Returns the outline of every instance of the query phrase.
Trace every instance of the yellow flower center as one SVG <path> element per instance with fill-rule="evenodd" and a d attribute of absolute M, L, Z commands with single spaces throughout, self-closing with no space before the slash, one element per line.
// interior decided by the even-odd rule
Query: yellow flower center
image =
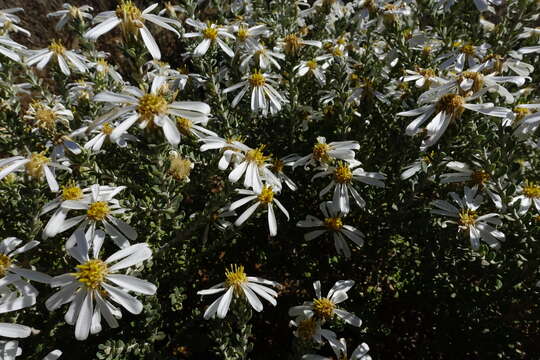
<path fill-rule="evenodd" d="M 430 46 L 425 46 L 422 48 L 422 52 L 424 56 L 426 56 L 430 54 L 432 50 L 432 47 Z"/>
<path fill-rule="evenodd" d="M 259 87 L 263 86 L 266 82 L 266 80 L 263 74 L 258 71 L 254 73 L 249 77 L 249 83 L 250 83 L 252 87 Z"/>
<path fill-rule="evenodd" d="M 226 270 L 225 274 L 226 278 L 226 286 L 230 287 L 234 287 L 234 292 L 235 290 L 236 295 L 240 295 L 243 293 L 241 285 L 247 282 L 247 276 L 244 271 L 244 266 L 231 265 L 230 270 Z"/>
<path fill-rule="evenodd" d="M 183 158 L 178 155 L 172 155 L 170 158 L 170 166 L 168 171 L 171 176 L 177 180 L 181 181 L 186 179 L 189 177 L 192 167 L 192 162 L 188 159 Z"/>
<path fill-rule="evenodd" d="M 540 186 L 533 183 L 528 183 L 523 189 L 523 193 L 526 197 L 531 198 L 540 198 Z"/>
<path fill-rule="evenodd" d="M 11 260 L 7 255 L 3 254 L 0 253 L 0 276 L 3 277 L 5 276 L 7 270 L 11 265 Z"/>
<path fill-rule="evenodd" d="M 340 57 L 344 55 L 344 52 L 338 47 L 334 47 L 331 49 L 331 53 L 333 56 Z"/>
<path fill-rule="evenodd" d="M 465 71 L 462 75 L 458 80 L 460 83 L 462 79 L 468 79 L 473 80 L 473 84 L 471 89 L 475 92 L 479 91 L 483 86 L 484 84 L 484 79 L 483 75 L 477 72 Z"/>
<path fill-rule="evenodd" d="M 471 174 L 471 181 L 475 184 L 481 185 L 484 184 L 489 181 L 491 176 L 487 172 L 483 170 L 478 170 L 480 171 L 476 171 Z"/>
<path fill-rule="evenodd" d="M 435 71 L 431 69 L 418 69 L 417 72 L 421 75 L 426 78 L 430 78 L 435 76 Z"/>
<path fill-rule="evenodd" d="M 83 264 L 76 266 L 77 272 L 72 274 L 77 278 L 77 280 L 83 284 L 87 287 L 94 290 L 99 288 L 104 281 L 106 276 L 108 273 L 108 268 L 106 263 L 101 260 L 97 259 L 92 259 Z"/>
<path fill-rule="evenodd" d="M 137 34 L 138 29 L 141 28 L 144 21 L 141 10 L 137 6 L 133 4 L 131 0 L 122 0 L 121 4 L 117 6 L 116 11 L 116 17 L 123 21 L 121 25 L 123 33 L 128 33 Z"/>
<path fill-rule="evenodd" d="M 284 51 L 290 54 L 295 54 L 299 50 L 302 45 L 298 36 L 294 34 L 290 34 L 286 36 L 285 36 L 284 40 L 285 44 Z"/>
<path fill-rule="evenodd" d="M 97 202 L 91 203 L 88 208 L 87 213 L 87 217 L 93 220 L 97 221 L 101 221 L 106 218 L 106 216 L 110 213 L 110 209 L 106 201 L 97 201 Z"/>
<path fill-rule="evenodd" d="M 63 55 L 66 50 L 64 46 L 62 45 L 60 41 L 54 40 L 53 40 L 49 46 L 48 49 L 52 52 L 57 55 Z"/>
<path fill-rule="evenodd" d="M 466 210 L 461 210 L 459 213 L 459 219 L 458 221 L 459 225 L 463 226 L 468 228 L 469 227 L 475 224 L 476 220 L 478 216 L 475 210 L 465 209 Z"/>
<path fill-rule="evenodd" d="M 41 153 L 34 153 L 31 157 L 29 162 L 25 165 L 27 173 L 32 177 L 37 178 L 41 177 L 43 172 L 43 166 L 50 162 L 50 159 L 45 156 Z"/>
<path fill-rule="evenodd" d="M 43 106 L 39 106 L 35 113 L 35 118 L 38 126 L 49 130 L 53 130 L 55 127 L 55 121 L 57 117 L 55 112 L 52 110 Z"/>
<path fill-rule="evenodd" d="M 113 132 L 114 128 L 108 123 L 104 123 L 101 129 L 101 132 L 106 135 L 110 135 Z"/>
<path fill-rule="evenodd" d="M 312 70 L 312 71 L 316 69 L 317 67 L 318 66 L 316 61 L 314 60 L 310 60 L 306 62 L 306 66 L 311 70 Z"/>
<path fill-rule="evenodd" d="M 77 186 L 73 185 L 74 186 L 70 186 L 66 187 L 62 186 L 62 199 L 65 200 L 78 200 L 82 198 L 83 197 L 83 193 L 82 189 Z"/>
<path fill-rule="evenodd" d="M 462 96 L 455 94 L 446 94 L 441 97 L 438 101 L 436 105 L 436 110 L 439 112 L 444 111 L 448 115 L 452 116 L 452 118 L 459 118 L 462 114 L 464 110 L 463 104 L 465 103 L 464 99 Z"/>
<path fill-rule="evenodd" d="M 136 110 L 141 116 L 142 120 L 152 120 L 156 114 L 157 115 L 164 114 L 167 110 L 168 104 L 164 97 L 150 93 L 144 95 L 139 99 L 139 103 Z"/>
<path fill-rule="evenodd" d="M 258 166 L 262 166 L 264 163 L 269 157 L 270 156 L 265 156 L 262 151 L 265 147 L 265 145 L 261 145 L 261 146 L 255 149 L 250 150 L 246 153 L 245 158 L 248 162 L 253 162 L 257 164 Z"/>
<path fill-rule="evenodd" d="M 338 183 L 350 183 L 353 177 L 352 171 L 350 169 L 348 165 L 341 163 L 341 164 L 337 166 L 334 172 L 334 180 Z"/>
<path fill-rule="evenodd" d="M 330 300 L 326 298 L 322 298 L 318 299 L 313 300 L 313 310 L 315 314 L 316 318 L 321 319 L 329 320 L 332 318 L 334 310 L 336 307 L 334 303 Z"/>
<path fill-rule="evenodd" d="M 74 19 L 82 19 L 82 14 L 80 8 L 75 6 L 71 6 L 69 9 L 69 16 Z"/>
<path fill-rule="evenodd" d="M 340 217 L 332 217 L 328 218 L 325 218 L 324 221 L 325 226 L 330 230 L 334 231 L 338 231 L 343 227 L 343 223 Z"/>
<path fill-rule="evenodd" d="M 318 161 L 325 162 L 329 161 L 330 157 L 327 152 L 330 151 L 330 147 L 328 144 L 324 143 L 318 143 L 314 145 L 312 153 L 314 159 Z"/>
<path fill-rule="evenodd" d="M 310 340 L 315 334 L 317 326 L 317 321 L 313 318 L 310 318 L 299 321 L 298 326 L 297 333 L 300 338 L 304 340 Z"/>
<path fill-rule="evenodd" d="M 530 109 L 518 106 L 513 109 L 513 111 L 516 115 L 516 117 L 518 121 L 521 120 L 526 116 L 532 113 Z"/>
<path fill-rule="evenodd" d="M 258 199 L 261 203 L 266 204 L 270 203 L 273 201 L 274 193 L 271 186 L 268 186 L 264 185 L 263 188 L 258 196 Z"/>
<path fill-rule="evenodd" d="M 467 55 L 471 56 L 475 55 L 475 48 L 474 46 L 470 44 L 466 44 L 461 47 L 461 52 Z"/>
<path fill-rule="evenodd" d="M 244 27 L 246 26 L 240 26 L 237 32 L 237 37 L 239 41 L 244 42 L 249 37 L 249 33 L 248 28 Z"/>
<path fill-rule="evenodd" d="M 191 129 L 193 125 L 192 121 L 188 119 L 183 117 L 179 117 L 178 119 L 177 117 L 177 124 L 182 134 L 187 135 L 185 136 L 191 135 Z"/>
<path fill-rule="evenodd" d="M 216 40 L 216 39 L 218 35 L 218 30 L 215 28 L 211 27 L 211 25 L 208 25 L 202 32 L 204 38 L 206 38 L 212 40 L 212 41 Z"/>

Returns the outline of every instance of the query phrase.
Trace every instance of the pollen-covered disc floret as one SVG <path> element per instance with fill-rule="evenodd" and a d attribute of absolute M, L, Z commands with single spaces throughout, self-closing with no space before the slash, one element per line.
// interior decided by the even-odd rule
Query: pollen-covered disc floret
<path fill-rule="evenodd" d="M 11 261 L 10 257 L 5 254 L 1 253 L 0 254 L 0 277 L 4 277 L 6 274 L 7 269 L 11 266 Z"/>
<path fill-rule="evenodd" d="M 476 223 L 476 220 L 478 216 L 475 210 L 465 209 L 459 212 L 459 224 L 464 227 L 468 228 Z"/>
<path fill-rule="evenodd" d="M 350 183 L 353 177 L 352 171 L 348 165 L 343 163 L 341 163 L 335 168 L 334 173 L 334 180 L 338 183 L 343 184 Z"/>
<path fill-rule="evenodd" d="M 330 299 L 326 298 L 319 298 L 313 300 L 313 310 L 315 314 L 315 317 L 319 319 L 330 320 L 333 316 L 334 311 L 336 307 L 335 305 Z"/>
<path fill-rule="evenodd" d="M 139 103 L 136 110 L 141 116 L 142 120 L 149 120 L 154 118 L 154 116 L 159 115 L 166 113 L 168 104 L 165 98 L 159 95 L 149 93 L 144 95 L 139 99 Z"/>
<path fill-rule="evenodd" d="M 313 146 L 313 152 L 312 150 L 313 157 L 316 161 L 325 162 L 329 161 L 330 160 L 330 156 L 328 154 L 330 147 L 327 143 L 318 143 Z"/>
<path fill-rule="evenodd" d="M 69 186 L 62 186 L 62 199 L 65 200 L 78 200 L 83 198 L 83 192 L 81 188 L 75 185 L 71 185 Z"/>
<path fill-rule="evenodd" d="M 324 219 L 324 225 L 330 230 L 334 231 L 338 231 L 342 229 L 343 225 L 342 219 L 339 217 L 329 217 Z"/>
<path fill-rule="evenodd" d="M 43 166 L 49 163 L 50 159 L 41 153 L 34 153 L 31 157 L 29 162 L 24 166 L 26 166 L 26 170 L 29 176 L 36 178 L 40 178 L 43 174 Z"/>
<path fill-rule="evenodd" d="M 226 278 L 226 285 L 229 287 L 233 287 L 236 295 L 238 296 L 242 294 L 242 290 L 241 285 L 247 282 L 247 276 L 244 271 L 244 266 L 240 265 L 241 266 L 235 265 L 231 265 L 230 270 L 226 270 L 225 274 Z"/>
<path fill-rule="evenodd" d="M 254 73 L 249 77 L 249 83 L 250 83 L 252 87 L 259 87 L 263 86 L 266 82 L 266 78 L 264 76 L 261 72 L 258 71 Z"/>
<path fill-rule="evenodd" d="M 262 189 L 260 194 L 258 195 L 258 199 L 261 203 L 266 204 L 272 203 L 272 202 L 274 198 L 274 193 L 272 188 L 273 187 L 264 185 Z"/>
<path fill-rule="evenodd" d="M 48 47 L 50 51 L 57 55 L 62 55 L 65 53 L 66 49 L 59 40 L 53 40 L 49 46 L 50 47 Z"/>
<path fill-rule="evenodd" d="M 465 102 L 463 97 L 457 94 L 446 94 L 441 97 L 438 101 L 436 105 L 436 110 L 439 112 L 444 112 L 448 115 L 455 119 L 460 117 L 464 111 L 463 105 Z"/>
<path fill-rule="evenodd" d="M 98 201 L 90 204 L 88 208 L 87 213 L 88 218 L 89 218 L 96 221 L 101 221 L 105 219 L 110 212 L 110 209 L 106 201 Z"/>
<path fill-rule="evenodd" d="M 77 279 L 78 281 L 82 283 L 87 287 L 94 290 L 99 288 L 104 281 L 105 277 L 108 273 L 108 268 L 107 264 L 103 261 L 99 259 L 92 259 L 81 265 L 76 265 L 77 272 L 73 274 Z"/>
<path fill-rule="evenodd" d="M 540 186 L 535 184 L 536 183 L 528 182 L 523 188 L 523 194 L 527 197 L 531 199 L 540 199 Z"/>
<path fill-rule="evenodd" d="M 122 25 L 121 23 L 122 30 L 126 33 L 132 33 L 136 34 L 144 20 L 141 16 L 142 14 L 141 10 L 134 4 L 129 0 L 124 0 L 116 7 L 115 13 L 118 18 L 122 20 Z"/>

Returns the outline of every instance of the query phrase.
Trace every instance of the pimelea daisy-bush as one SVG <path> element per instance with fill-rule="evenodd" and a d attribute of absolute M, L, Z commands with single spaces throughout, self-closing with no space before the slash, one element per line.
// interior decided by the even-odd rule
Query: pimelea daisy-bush
<path fill-rule="evenodd" d="M 22 1 L 0 10 L 0 201 L 0 354 L 0 359 L 278 359 L 538 359 L 540 332 L 540 110 L 540 2 L 533 0 L 246 0 L 96 1 L 70 3 Z"/>

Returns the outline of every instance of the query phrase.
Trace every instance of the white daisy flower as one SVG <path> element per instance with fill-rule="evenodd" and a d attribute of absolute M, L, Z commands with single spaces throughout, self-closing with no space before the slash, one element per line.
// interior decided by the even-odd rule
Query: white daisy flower
<path fill-rule="evenodd" d="M 21 20 L 15 13 L 24 11 L 24 9 L 20 7 L 16 7 L 18 8 L 14 8 L 2 9 L 0 11 L 0 23 L 12 22 L 13 23 L 19 23 Z"/>
<path fill-rule="evenodd" d="M 472 183 L 473 186 L 478 185 L 480 189 L 488 195 L 498 209 L 502 209 L 503 205 L 501 197 L 496 192 L 496 183 L 493 182 L 491 174 L 482 169 L 481 163 L 473 162 L 476 168 L 471 168 L 468 164 L 456 161 L 451 161 L 446 164 L 447 169 L 448 168 L 456 172 L 442 174 L 440 177 L 442 184 L 466 182 Z"/>
<path fill-rule="evenodd" d="M 300 50 L 306 46 L 312 46 L 319 49 L 322 47 L 322 43 L 320 41 L 312 40 L 307 40 L 300 37 L 296 34 L 289 34 L 282 38 L 278 40 L 277 43 L 276 50 L 281 51 L 289 55 L 293 55 L 298 54 Z"/>
<path fill-rule="evenodd" d="M 360 327 L 363 321 L 355 315 L 345 310 L 339 308 L 335 305 L 339 304 L 348 299 L 347 292 L 351 289 L 355 282 L 352 280 L 341 280 L 336 282 L 325 297 L 322 297 L 320 281 L 316 281 L 312 284 L 315 290 L 316 298 L 312 301 L 303 303 L 303 305 L 291 307 L 288 312 L 289 316 L 297 317 L 297 320 L 304 318 L 314 318 L 323 322 L 329 321 L 335 316 L 336 316 L 345 322 L 356 327 Z"/>
<path fill-rule="evenodd" d="M 403 168 L 404 169 L 400 176 L 402 180 L 406 180 L 410 178 L 420 171 L 427 173 L 428 168 L 432 166 L 432 158 L 431 153 L 420 157 L 412 163 L 408 165 Z"/>
<path fill-rule="evenodd" d="M 179 127 L 185 127 L 189 125 L 192 132 L 196 130 L 203 132 L 202 128 L 195 124 L 207 122 L 210 114 L 210 108 L 206 103 L 195 101 L 169 101 L 162 92 L 162 87 L 165 83 L 165 79 L 161 77 L 155 77 L 149 90 L 145 92 L 137 88 L 130 86 L 126 87 L 122 93 L 116 93 L 108 91 L 101 92 L 95 96 L 94 101 L 110 103 L 113 107 L 112 111 L 103 115 L 95 121 L 93 126 L 112 121 L 121 117 L 125 118 L 114 129 L 110 135 L 111 139 L 116 142 L 132 125 L 139 121 L 139 127 L 144 128 L 150 125 L 155 125 L 162 128 L 164 136 L 171 145 L 179 145 L 181 138 Z M 179 120 L 174 120 L 176 116 Z"/>
<path fill-rule="evenodd" d="M 36 101 L 30 104 L 23 118 L 33 123 L 33 125 L 39 129 L 42 129 L 50 132 L 54 132 L 59 124 L 69 129 L 69 124 L 73 119 L 73 113 L 69 110 L 61 103 L 56 101 L 51 104 L 51 106 L 43 102 Z"/>
<path fill-rule="evenodd" d="M 263 70 L 269 70 L 273 67 L 279 70 L 281 67 L 278 60 L 285 60 L 285 55 L 281 53 L 275 52 L 270 50 L 261 44 L 254 44 L 246 47 L 245 52 L 240 59 L 241 61 L 240 66 L 240 70 L 244 72 L 248 70 L 250 65 L 253 59 L 257 67 Z"/>
<path fill-rule="evenodd" d="M 28 176 L 38 181 L 45 177 L 49 187 L 52 192 L 56 192 L 60 189 L 54 174 L 54 168 L 71 171 L 67 166 L 61 164 L 60 162 L 66 159 L 55 159 L 58 161 L 54 161 L 47 157 L 43 153 L 32 153 L 29 157 L 15 156 L 5 159 L 0 159 L 0 180 L 14 171 L 25 171 Z"/>
<path fill-rule="evenodd" d="M 129 240 L 136 240 L 137 236 L 135 229 L 125 222 L 114 216 L 125 212 L 127 210 L 120 206 L 118 200 L 113 197 L 126 188 L 123 186 L 112 188 L 104 188 L 95 183 L 90 188 L 91 191 L 90 196 L 83 196 L 82 198 L 74 200 L 64 200 L 61 205 L 61 208 L 67 210 L 80 210 L 85 212 L 85 214 L 66 219 L 66 216 L 56 218 L 51 225 L 51 219 L 47 227 L 48 232 L 44 233 L 44 238 L 52 237 L 69 229 L 77 225 L 79 229 L 85 230 L 88 228 L 89 234 L 94 234 L 98 225 L 102 225 L 105 231 L 119 248 L 124 248 L 130 245 Z M 66 242 L 66 249 L 75 245 L 75 232 Z M 90 236 L 91 240 L 95 237 Z"/>
<path fill-rule="evenodd" d="M 269 168 L 271 164 L 267 162 L 270 158 L 270 156 L 263 155 L 264 145 L 254 149 L 253 149 L 236 141 L 235 145 L 240 148 L 243 154 L 243 158 L 239 160 L 235 167 L 228 176 L 229 182 L 236 183 L 243 175 L 244 179 L 243 184 L 245 188 L 251 188 L 256 192 L 260 192 L 263 186 L 263 182 L 275 186 L 279 192 L 281 189 L 281 183 L 278 177 L 275 176 Z"/>
<path fill-rule="evenodd" d="M 279 287 L 279 283 L 256 277 L 247 276 L 244 271 L 244 267 L 233 265 L 230 270 L 226 270 L 225 274 L 226 278 L 225 282 L 217 284 L 206 290 L 197 291 L 197 295 L 210 295 L 226 291 L 207 308 L 204 314 L 204 319 L 208 319 L 216 316 L 222 319 L 227 315 L 233 297 L 243 299 L 245 297 L 253 309 L 258 312 L 263 311 L 263 305 L 257 296 L 262 297 L 276 307 L 277 302 L 275 299 L 278 295 L 276 291 L 264 285 L 275 287 Z"/>
<path fill-rule="evenodd" d="M 114 130 L 119 124 L 118 122 L 105 122 L 95 127 L 87 126 L 83 127 L 75 131 L 71 136 L 79 136 L 84 134 L 89 131 L 89 135 L 92 136 L 83 146 L 86 149 L 96 152 L 100 151 L 104 144 L 107 142 L 113 143 L 120 147 L 126 147 L 128 141 L 137 141 L 137 138 L 134 136 L 125 132 L 118 137 L 119 138 L 112 139 L 111 135 Z"/>
<path fill-rule="evenodd" d="M 37 271 L 24 268 L 19 266 L 16 260 L 16 256 L 29 250 L 39 245 L 39 241 L 31 241 L 21 246 L 22 240 L 12 237 L 8 237 L 0 242 L 0 276 L 2 276 L 2 284 L 7 285 L 22 278 L 29 280 L 48 284 L 52 278 L 48 275 Z"/>
<path fill-rule="evenodd" d="M 321 211 L 324 216 L 324 221 L 314 216 L 308 215 L 305 220 L 302 220 L 297 223 L 297 226 L 303 228 L 319 228 L 318 230 L 314 230 L 309 232 L 304 235 L 305 241 L 310 241 L 317 238 L 326 233 L 331 233 L 333 237 L 335 248 L 338 254 L 350 259 L 351 255 L 351 251 L 345 239 L 351 240 L 356 245 L 359 247 L 363 246 L 365 235 L 360 231 L 354 227 L 343 223 L 343 214 L 330 202 L 324 202 L 319 205 Z"/>
<path fill-rule="evenodd" d="M 193 54 L 194 56 L 199 57 L 205 55 L 212 44 L 217 43 L 220 48 L 224 52 L 230 57 L 234 57 L 234 51 L 225 43 L 224 39 L 235 39 L 235 36 L 228 32 L 227 28 L 211 23 L 206 24 L 193 19 L 187 19 L 185 23 L 195 28 L 197 32 L 186 33 L 182 36 L 186 38 L 198 37 L 202 37 L 203 39 L 201 43 L 194 49 Z"/>
<path fill-rule="evenodd" d="M 314 77 L 321 85 L 325 84 L 326 80 L 325 71 L 330 65 L 328 61 L 329 57 L 328 55 L 322 55 L 307 61 L 303 61 L 293 69 L 300 78 L 308 74 Z M 322 62 L 321 66 L 318 62 Z"/>
<path fill-rule="evenodd" d="M 219 149 L 222 151 L 222 155 L 219 161 L 218 166 L 220 170 L 226 170 L 229 166 L 231 162 L 236 163 L 244 160 L 244 156 L 242 152 L 248 147 L 241 143 L 239 137 L 231 137 L 226 139 L 218 136 L 209 136 L 198 139 L 205 144 L 200 146 L 200 151 L 203 151 Z"/>
<path fill-rule="evenodd" d="M 26 49 L 26 47 L 17 43 L 13 40 L 6 36 L 0 36 L 0 54 L 1 54 L 16 62 L 20 62 L 21 58 L 19 54 Z"/>
<path fill-rule="evenodd" d="M 177 20 L 155 15 L 150 13 L 158 6 L 158 3 L 151 5 L 142 11 L 130 0 L 121 0 L 115 11 L 106 11 L 99 14 L 94 18 L 94 22 L 99 24 L 86 32 L 83 36 L 88 39 L 92 40 L 96 40 L 101 36 L 119 25 L 125 40 L 129 36 L 137 37 L 140 36 L 149 52 L 154 59 L 161 59 L 161 52 L 154 38 L 146 26 L 145 21 L 150 22 L 174 33 L 179 37 L 181 36 L 176 29 L 170 25 L 182 26 Z"/>
<path fill-rule="evenodd" d="M 329 339 L 335 339 L 336 335 L 333 331 L 321 328 L 321 322 L 313 317 L 309 318 L 302 318 L 295 320 L 291 320 L 288 326 L 297 328 L 293 331 L 294 336 L 306 342 L 314 342 L 319 344 L 323 344 L 324 340 L 329 341 Z"/>
<path fill-rule="evenodd" d="M 534 135 L 536 131 L 540 125 L 540 104 L 519 104 L 514 108 L 514 112 L 516 115 L 517 124 L 516 128 L 513 133 L 513 134 L 519 138 L 523 138 L 529 136 Z"/>
<path fill-rule="evenodd" d="M 445 70 L 450 69 L 452 66 L 457 72 L 462 72 L 466 66 L 470 68 L 478 64 L 481 59 L 485 57 L 490 46 L 489 44 L 485 43 L 479 46 L 475 46 L 468 43 L 464 44 L 462 41 L 457 41 L 452 44 L 453 49 L 449 52 L 442 54 L 434 60 L 437 62 L 445 60 L 439 67 L 440 69 Z"/>
<path fill-rule="evenodd" d="M 366 184 L 384 188 L 385 175 L 377 172 L 367 172 L 363 169 L 359 167 L 359 163 L 351 166 L 348 162 L 339 162 L 334 166 L 326 166 L 318 168 L 321 172 L 313 176 L 312 180 L 320 177 L 331 176 L 333 180 L 325 188 L 320 191 L 319 195 L 321 198 L 332 189 L 334 189 L 333 196 L 333 201 L 334 207 L 343 213 L 348 213 L 350 209 L 349 195 L 350 193 L 358 206 L 362 208 L 366 205 L 365 201 L 353 185 L 354 181 L 359 181 Z"/>
<path fill-rule="evenodd" d="M 323 165 L 328 164 L 336 160 L 342 160 L 354 165 L 360 164 L 355 158 L 355 150 L 359 150 L 361 145 L 356 141 L 342 141 L 326 143 L 326 137 L 317 137 L 317 143 L 313 146 L 313 150 L 311 154 L 300 158 L 294 163 L 294 167 L 300 166 L 317 165 Z"/>
<path fill-rule="evenodd" d="M 349 359 L 354 360 L 372 360 L 371 356 L 367 354 L 369 350 L 369 346 L 365 343 L 360 344 L 352 353 L 348 358 L 348 354 L 346 342 L 344 338 L 338 339 L 329 339 L 329 343 L 336 356 L 336 359 L 341 359 L 345 360 Z M 302 360 L 331 360 L 334 358 L 330 358 L 318 355 L 311 354 L 307 354 L 302 356 Z"/>
<path fill-rule="evenodd" d="M 49 62 L 54 56 L 63 74 L 67 76 L 71 74 L 70 66 L 80 72 L 85 72 L 89 69 L 86 64 L 88 61 L 85 57 L 65 48 L 62 43 L 54 39 L 47 48 L 39 50 L 29 50 L 29 56 L 24 63 L 29 66 L 35 65 L 41 71 Z"/>
<path fill-rule="evenodd" d="M 234 224 L 236 226 L 241 226 L 257 209 L 261 205 L 266 206 L 268 214 L 268 223 L 270 236 L 277 236 L 277 224 L 273 204 L 275 203 L 280 210 L 284 213 L 289 221 L 289 214 L 279 200 L 275 198 L 275 194 L 271 186 L 264 185 L 259 192 L 242 189 L 235 189 L 240 195 L 247 195 L 241 199 L 234 202 L 230 205 L 229 210 L 232 211 L 246 204 L 251 201 L 255 202 L 243 212 L 237 219 Z"/>
<path fill-rule="evenodd" d="M 256 112 L 262 110 L 263 116 L 267 116 L 269 110 L 272 115 L 273 115 L 280 111 L 282 107 L 282 105 L 288 102 L 272 85 L 276 86 L 279 76 L 261 72 L 257 70 L 251 74 L 247 74 L 241 78 L 244 80 L 223 90 L 223 94 L 242 88 L 240 92 L 236 95 L 231 104 L 232 108 L 236 107 L 247 91 L 251 89 L 251 111 Z"/>
<path fill-rule="evenodd" d="M 483 199 L 481 195 L 477 195 L 477 186 L 471 188 L 465 186 L 463 199 L 453 191 L 450 195 L 459 208 L 448 202 L 443 200 L 436 200 L 431 203 L 435 208 L 431 210 L 431 213 L 450 217 L 456 220 L 449 220 L 444 222 L 444 226 L 447 223 L 457 224 L 459 231 L 463 231 L 468 232 L 470 240 L 471 246 L 476 251 L 480 245 L 480 240 L 484 241 L 492 248 L 500 248 L 500 241 L 505 241 L 505 236 L 502 232 L 495 229 L 492 225 L 498 225 L 502 224 L 498 214 L 492 213 L 480 216 L 478 215 L 477 211 Z"/>
<path fill-rule="evenodd" d="M 22 349 L 18 345 L 18 341 L 13 340 L 11 341 L 0 341 L 0 358 L 3 360 L 13 360 L 22 354 Z M 15 338 L 21 338 L 28 337 L 31 333 L 31 328 L 22 325 L 12 324 L 0 323 L 0 336 L 2 336 L 2 325 L 14 325 L 17 327 L 6 327 L 6 331 L 8 335 L 4 335 L 7 337 Z M 42 360 L 55 360 L 59 358 L 63 353 L 59 350 L 54 350 L 46 355 Z M 17 336 L 7 336 L 9 335 L 19 335 Z"/>
<path fill-rule="evenodd" d="M 164 8 L 158 12 L 158 15 L 162 16 L 166 14 L 168 16 L 172 18 L 177 18 L 178 14 L 176 13 L 182 13 L 187 11 L 182 7 L 178 5 L 174 5 L 169 1 L 168 1 L 163 4 Z"/>
<path fill-rule="evenodd" d="M 481 63 L 471 68 L 471 71 L 492 73 L 499 74 L 503 74 L 511 70 L 519 76 L 528 77 L 534 70 L 534 66 L 522 61 L 522 56 L 514 51 L 511 51 L 508 56 L 502 56 L 494 54 L 490 54 L 483 59 Z"/>
<path fill-rule="evenodd" d="M 6 35 L 10 32 L 16 32 L 14 33 L 21 32 L 27 36 L 31 36 L 31 33 L 27 30 L 23 28 L 18 25 L 21 20 L 15 13 L 20 12 L 25 10 L 19 7 L 20 8 L 14 8 L 4 9 L 0 10 L 0 28 Z"/>
<path fill-rule="evenodd" d="M 70 209 L 62 208 L 63 201 L 74 200 L 91 199 L 91 189 L 90 187 L 82 189 L 76 184 L 74 182 L 70 182 L 65 186 L 61 186 L 61 194 L 51 201 L 44 205 L 40 213 L 41 216 L 54 210 L 54 212 L 42 232 L 42 237 L 44 240 L 49 237 L 52 237 L 56 235 L 56 229 L 60 223 L 63 223 Z M 99 190 L 104 193 L 114 191 L 115 187 L 105 186 L 100 186 Z"/>
<path fill-rule="evenodd" d="M 72 20 L 76 20 L 84 24 L 85 19 L 92 19 L 92 15 L 88 12 L 93 11 L 92 7 L 88 5 L 84 5 L 79 7 L 72 5 L 68 3 L 64 3 L 62 6 L 63 9 L 48 14 L 47 17 L 59 17 L 58 23 L 56 24 L 55 29 L 58 31 L 62 30 L 65 25 Z"/>
<path fill-rule="evenodd" d="M 528 212 L 533 204 L 538 212 L 540 212 L 540 185 L 533 182 L 526 181 L 520 185 L 516 188 L 516 192 L 520 193 L 520 195 L 514 196 L 509 204 L 512 205 L 515 203 L 519 202 L 519 206 L 518 213 L 521 216 Z"/>
<path fill-rule="evenodd" d="M 275 159 L 272 163 L 271 167 L 273 172 L 278 179 L 280 183 L 284 183 L 288 186 L 290 190 L 295 191 L 299 188 L 289 176 L 285 174 L 283 170 L 285 166 L 292 167 L 299 156 L 295 154 L 292 154 L 279 159 Z"/>
<path fill-rule="evenodd" d="M 143 309 L 143 304 L 128 292 L 133 292 L 146 295 L 154 295 L 156 291 L 156 286 L 146 281 L 132 276 L 119 273 L 120 270 L 139 264 L 148 259 L 152 256 L 152 252 L 146 243 L 135 244 L 118 251 L 104 260 L 99 259 L 99 255 L 105 236 L 104 232 L 97 230 L 93 239 L 87 238 L 81 230 L 75 233 L 77 245 L 69 249 L 69 254 L 81 264 L 76 266 L 76 272 L 67 273 L 53 278 L 51 282 L 51 287 L 61 287 L 60 291 L 48 298 L 45 304 L 49 311 L 53 311 L 65 304 L 71 304 L 64 318 L 68 324 L 75 325 L 75 336 L 77 340 L 86 340 L 89 334 L 96 334 L 102 330 L 101 320 L 102 316 L 111 328 L 119 327 L 117 319 L 121 319 L 121 311 L 115 304 L 119 305 L 132 314 L 140 314 Z M 93 244 L 92 258 L 88 257 L 90 244 Z"/>
<path fill-rule="evenodd" d="M 441 96 L 428 105 L 425 105 L 417 109 L 401 112 L 397 114 L 398 116 L 417 117 L 406 127 L 406 135 L 413 136 L 423 131 L 419 127 L 434 114 L 436 114 L 429 123 L 425 129 L 427 136 L 422 142 L 420 149 L 423 151 L 429 147 L 435 145 L 443 135 L 451 121 L 459 119 L 466 109 L 490 116 L 505 118 L 513 117 L 511 110 L 501 107 L 497 107 L 492 103 L 470 104 L 469 102 L 476 99 L 484 94 L 489 89 L 485 88 L 474 95 L 465 97 L 458 94 L 450 93 Z"/>
<path fill-rule="evenodd" d="M 402 82 L 407 82 L 414 81 L 417 88 L 429 88 L 433 86 L 440 85 L 446 82 L 444 79 L 437 76 L 435 71 L 432 69 L 427 68 L 427 69 L 418 68 L 415 70 L 405 70 L 406 75 L 398 79 Z"/>
<path fill-rule="evenodd" d="M 116 70 L 114 66 L 110 64 L 103 58 L 99 58 L 94 62 L 89 62 L 88 66 L 96 71 L 98 77 L 104 77 L 108 76 L 112 78 L 116 82 L 122 84 L 124 83 L 122 76 Z"/>
<path fill-rule="evenodd" d="M 268 37 L 271 32 L 269 28 L 264 24 L 255 25 L 250 27 L 244 23 L 239 24 L 231 25 L 231 29 L 234 33 L 236 38 L 237 44 L 243 47 L 251 45 L 256 45 L 260 43 L 258 43 L 259 37 Z"/>

